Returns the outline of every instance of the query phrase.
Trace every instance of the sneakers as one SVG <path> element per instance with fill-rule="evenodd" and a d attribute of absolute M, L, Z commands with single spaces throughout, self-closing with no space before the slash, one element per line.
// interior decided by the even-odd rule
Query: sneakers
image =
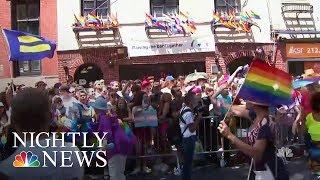
<path fill-rule="evenodd" d="M 174 171 L 174 175 L 179 176 L 182 174 L 182 166 L 178 167 L 175 167 L 173 171 Z"/>
<path fill-rule="evenodd" d="M 142 172 L 148 174 L 152 172 L 152 170 L 146 166 L 145 165 L 142 169 Z M 140 167 L 136 167 L 130 174 L 135 175 L 133 174 L 137 174 L 141 172 L 141 168 Z"/>
<path fill-rule="evenodd" d="M 143 173 L 147 173 L 148 174 L 152 172 L 152 170 L 146 166 L 145 165 L 142 169 Z"/>
<path fill-rule="evenodd" d="M 140 171 L 141 173 L 141 171 L 140 167 L 136 167 L 130 174 L 138 174 Z"/>
<path fill-rule="evenodd" d="M 172 145 L 171 147 L 172 151 L 177 151 L 177 149 L 175 145 Z"/>

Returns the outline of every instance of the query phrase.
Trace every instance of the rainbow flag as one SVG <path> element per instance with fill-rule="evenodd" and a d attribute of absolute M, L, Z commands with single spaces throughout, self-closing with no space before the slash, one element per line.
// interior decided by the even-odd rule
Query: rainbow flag
<path fill-rule="evenodd" d="M 292 103 L 291 95 L 292 89 L 292 79 L 291 75 L 287 73 L 276 68 L 270 66 L 264 62 L 260 60 L 254 60 L 251 65 L 251 66 L 244 83 L 241 88 L 238 95 L 245 100 L 253 101 L 254 102 L 268 105 L 272 106 L 283 105 L 287 105 Z"/>

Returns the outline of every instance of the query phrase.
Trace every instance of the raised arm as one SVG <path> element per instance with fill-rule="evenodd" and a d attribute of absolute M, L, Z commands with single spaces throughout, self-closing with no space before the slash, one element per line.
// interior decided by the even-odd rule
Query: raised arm
<path fill-rule="evenodd" d="M 229 86 L 232 82 L 233 82 L 235 78 L 239 71 L 243 69 L 243 66 L 239 66 L 236 70 L 230 77 L 227 82 Z"/>

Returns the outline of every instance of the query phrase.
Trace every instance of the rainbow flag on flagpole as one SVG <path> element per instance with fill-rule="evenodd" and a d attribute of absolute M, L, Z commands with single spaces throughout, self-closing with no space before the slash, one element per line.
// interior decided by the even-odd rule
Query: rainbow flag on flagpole
<path fill-rule="evenodd" d="M 254 60 L 251 65 L 244 83 L 241 88 L 238 94 L 240 98 L 262 104 L 271 105 L 269 106 L 286 105 L 292 103 L 291 95 L 292 89 L 292 79 L 291 75 L 274 67 L 269 66 L 268 64 L 262 61 L 258 60 Z"/>

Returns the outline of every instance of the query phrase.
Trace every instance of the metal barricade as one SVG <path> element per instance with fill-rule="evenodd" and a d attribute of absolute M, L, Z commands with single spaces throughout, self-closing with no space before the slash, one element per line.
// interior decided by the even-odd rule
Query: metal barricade
<path fill-rule="evenodd" d="M 213 158 L 218 161 L 218 164 L 220 160 L 220 166 L 225 165 L 221 162 L 224 160 L 231 160 L 225 157 L 228 156 L 235 156 L 239 151 L 226 143 L 224 149 L 222 139 L 217 129 L 220 122 L 219 116 L 208 116 L 204 117 L 197 132 L 199 146 L 203 146 L 195 153 L 196 161 L 200 159 L 201 162 L 201 156 L 205 156 L 204 161 L 209 164 L 208 159 Z M 164 143 L 164 139 L 160 139 L 159 132 L 159 126 L 158 128 L 154 128 L 151 136 L 152 138 L 150 142 L 143 142 L 149 146 L 143 146 L 143 154 L 139 154 L 138 156 L 129 156 L 129 158 L 139 159 L 143 162 L 141 165 L 149 164 L 150 165 L 154 165 L 158 161 L 162 162 L 166 162 L 165 158 L 166 159 L 175 159 L 175 167 L 179 167 L 181 162 L 177 148 L 171 148 L 169 152 L 161 152 L 161 147 Z M 301 135 L 298 139 L 299 141 L 293 143 L 287 140 L 290 136 L 286 134 L 288 131 L 288 126 L 282 126 L 278 123 L 275 123 L 277 127 L 276 140 L 276 145 L 277 151 L 276 153 L 279 157 L 279 150 L 283 147 L 289 148 L 290 147 L 297 147 L 297 149 L 304 146 L 303 140 Z M 232 121 L 234 126 L 233 133 L 239 138 L 244 141 L 247 141 L 250 125 L 251 127 L 251 122 L 247 119 L 235 117 Z M 286 163 L 286 157 L 283 157 L 283 159 Z M 243 157 L 243 154 L 239 154 L 239 156 Z M 245 163 L 244 161 L 239 163 L 241 164 Z M 235 165 L 240 165 L 238 164 L 232 164 Z M 200 156 L 200 158 L 196 158 Z"/>
<path fill-rule="evenodd" d="M 227 148 L 221 149 L 222 145 L 221 140 L 222 139 L 218 132 L 217 128 L 220 122 L 218 116 L 208 116 L 203 118 L 200 127 L 197 131 L 198 141 L 198 145 L 202 146 L 199 151 L 195 153 L 195 157 L 200 156 L 209 156 L 211 155 L 216 156 L 218 163 L 220 157 L 221 159 L 221 154 L 226 153 L 235 153 L 239 150 L 235 149 Z M 167 158 L 174 157 L 176 160 L 176 166 L 179 167 L 180 160 L 178 156 L 179 150 L 177 147 L 170 149 L 170 152 L 165 153 L 161 153 L 161 147 L 165 142 L 160 139 L 159 131 L 160 127 L 156 128 L 145 128 L 153 131 L 150 132 L 152 139 L 143 138 L 143 142 L 140 143 L 145 145 L 140 145 L 143 151 L 135 156 L 130 156 L 127 158 L 133 158 L 143 162 L 139 163 L 143 166 L 148 163 L 145 161 L 152 161 L 147 164 L 152 164 L 159 160 L 162 161 Z M 239 126 L 234 127 L 236 128 L 235 134 L 240 138 L 245 139 L 247 136 L 248 128 L 244 128 L 243 124 L 247 124 L 240 117 L 237 123 Z M 248 125 L 244 127 L 249 127 Z"/>

